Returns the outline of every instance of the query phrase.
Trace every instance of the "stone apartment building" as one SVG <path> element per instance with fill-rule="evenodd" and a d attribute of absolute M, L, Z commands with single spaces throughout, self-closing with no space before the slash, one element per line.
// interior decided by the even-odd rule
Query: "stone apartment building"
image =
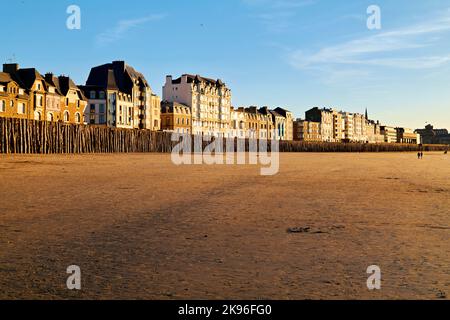
<path fill-rule="evenodd" d="M 429 124 L 423 129 L 419 129 L 415 130 L 415 133 L 420 135 L 421 143 L 426 144 L 450 144 L 450 135 L 447 129 L 435 129 L 433 125 Z"/>
<path fill-rule="evenodd" d="M 84 123 L 85 119 L 84 115 L 88 104 L 87 98 L 84 95 L 82 91 L 73 81 L 70 77 L 64 76 L 60 76 L 58 77 L 52 77 L 54 82 L 56 80 L 56 85 L 61 95 L 61 104 L 60 117 L 65 123 L 76 124 L 80 124 Z"/>
<path fill-rule="evenodd" d="M 44 80 L 45 78 L 46 97 L 45 102 L 46 100 L 46 111 L 45 113 L 47 121 L 54 122 L 61 121 L 59 120 L 65 121 L 64 115 L 61 115 L 61 104 L 63 103 L 62 99 L 62 95 L 59 90 L 55 81 L 52 79 L 53 75 L 51 74 L 46 74 Z"/>
<path fill-rule="evenodd" d="M 322 138 L 322 141 L 327 142 L 336 142 L 336 132 L 338 132 L 335 127 L 336 123 L 335 118 L 333 114 L 333 110 L 331 109 L 321 108 L 316 107 L 305 112 L 305 120 L 309 122 L 315 122 L 320 123 L 320 134 Z"/>
<path fill-rule="evenodd" d="M 273 128 L 272 120 L 274 116 L 269 112 L 261 112 L 264 111 L 255 106 L 251 106 L 242 110 L 244 113 L 246 121 L 246 125 L 245 125 L 247 132 L 246 137 L 256 139 L 270 139 L 271 135 L 270 129 L 271 131 Z"/>
<path fill-rule="evenodd" d="M 408 144 L 419 144 L 421 143 L 420 139 L 420 135 L 414 132 L 414 130 L 408 128 L 404 128 L 398 127 L 397 129 L 396 127 L 397 135 L 397 143 Z"/>
<path fill-rule="evenodd" d="M 170 75 L 166 77 L 166 82 L 163 88 L 163 100 L 170 102 L 177 102 L 185 105 L 191 108 L 192 118 L 192 130 L 193 134 L 201 134 L 217 136 L 227 136 L 229 130 L 230 122 L 231 101 L 232 97 L 231 91 L 220 79 L 216 80 L 196 75 L 184 74 L 180 77 L 174 80 Z"/>
<path fill-rule="evenodd" d="M 352 142 L 365 143 L 368 141 L 367 132 L 367 126 L 366 128 L 367 121 L 366 116 L 362 115 L 364 114 L 355 113 L 353 115 L 353 137 Z"/>
<path fill-rule="evenodd" d="M 366 123 L 366 128 L 367 142 L 370 143 L 384 143 L 384 136 L 381 132 L 381 126 L 379 122 L 376 122 L 372 120 L 368 120 Z"/>
<path fill-rule="evenodd" d="M 322 142 L 321 130 L 319 122 L 315 122 L 307 121 L 302 119 L 298 119 L 294 122 L 293 127 L 294 137 L 293 137 L 295 141 L 314 142 Z"/>
<path fill-rule="evenodd" d="M 24 88 L 21 88 L 19 84 L 15 81 L 14 81 L 9 73 L 0 72 L 0 117 L 4 117 L 24 119 L 29 119 L 29 97 Z"/>
<path fill-rule="evenodd" d="M 0 73 L 0 96 L 3 87 L 5 88 L 5 92 L 9 92 L 8 101 L 5 100 L 6 112 L 1 112 L 3 103 L 0 100 L 0 116 L 36 120 L 42 120 L 54 122 L 58 121 L 62 121 L 66 123 L 83 123 L 83 113 L 87 103 L 79 88 L 67 77 L 62 76 L 56 77 L 49 73 L 43 76 L 34 68 L 20 69 L 18 64 L 5 64 L 3 68 L 5 72 Z"/>
<path fill-rule="evenodd" d="M 382 135 L 384 136 L 384 142 L 387 143 L 397 143 L 397 132 L 396 128 L 388 126 L 381 126 L 380 130 Z"/>
<path fill-rule="evenodd" d="M 22 102 L 17 101 L 17 116 L 20 118 L 24 118 L 38 120 L 46 119 L 46 89 L 44 77 L 34 68 L 27 68 L 21 69 L 18 64 L 3 64 L 3 72 L 9 74 L 11 78 L 23 91 L 28 97 L 28 106 Z M 16 106 L 12 107 L 16 109 Z"/>
<path fill-rule="evenodd" d="M 98 125 L 122 128 L 133 128 L 157 130 L 161 129 L 160 112 L 160 99 L 154 94 L 145 77 L 123 61 L 113 61 L 113 62 L 92 68 L 85 86 L 81 87 L 88 100 L 88 107 L 86 108 L 85 115 L 86 122 L 93 125 Z"/>
<path fill-rule="evenodd" d="M 161 104 L 161 130 L 168 132 L 174 132 L 182 134 L 192 134 L 192 119 L 191 110 L 188 106 L 174 102 L 163 101 Z"/>
<path fill-rule="evenodd" d="M 287 141 L 291 141 L 294 139 L 293 132 L 293 126 L 294 118 L 293 113 L 283 108 L 277 107 L 277 108 L 273 110 L 278 114 L 282 115 L 284 118 L 284 134 L 282 138 L 282 139 Z"/>
<path fill-rule="evenodd" d="M 238 138 L 243 139 L 247 137 L 246 120 L 245 112 L 244 108 L 240 108 L 236 109 L 232 106 L 230 109 L 230 124 L 229 133 L 228 137 L 234 138 Z"/>
<path fill-rule="evenodd" d="M 275 125 L 276 125 L 274 116 L 270 109 L 266 106 L 265 106 L 261 108 L 257 111 L 262 115 L 263 115 L 263 121 L 265 124 L 264 128 L 267 130 L 267 139 L 270 140 L 275 139 L 276 132 L 275 131 Z"/>

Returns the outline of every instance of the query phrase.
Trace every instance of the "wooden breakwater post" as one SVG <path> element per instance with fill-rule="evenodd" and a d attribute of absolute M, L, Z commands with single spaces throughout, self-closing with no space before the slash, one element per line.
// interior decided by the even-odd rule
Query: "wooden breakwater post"
<path fill-rule="evenodd" d="M 112 128 L 100 126 L 68 124 L 60 122 L 54 122 L 7 118 L 0 117 L 0 154 L 70 154 L 93 153 L 138 153 L 147 152 L 170 153 L 177 142 L 171 142 L 171 133 L 165 132 L 156 132 L 147 130 Z M 421 150 L 419 145 L 403 144 L 385 144 L 343 143 L 280 141 L 279 152 L 414 152 Z M 422 147 L 424 151 L 443 151 L 448 150 L 448 145 L 426 145 Z M 203 141 L 203 150 L 210 142 Z M 247 139 L 244 143 L 247 151 L 249 146 Z M 267 148 L 270 152 L 270 140 Z M 234 139 L 235 147 L 238 140 Z"/>

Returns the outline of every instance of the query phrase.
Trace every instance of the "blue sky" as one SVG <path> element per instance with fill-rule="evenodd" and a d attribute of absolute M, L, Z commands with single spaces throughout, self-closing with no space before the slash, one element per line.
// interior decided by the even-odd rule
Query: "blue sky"
<path fill-rule="evenodd" d="M 224 80 L 233 90 L 233 106 L 263 105 L 287 107 L 298 117 L 303 117 L 304 111 L 315 106 L 333 107 L 354 112 L 362 112 L 367 107 L 372 118 L 381 120 L 384 124 L 412 127 L 423 127 L 427 121 L 438 127 L 450 127 L 450 4 L 448 0 L 370 0 L 225 0 L 221 1 L 205 0 L 140 0 L 117 1 L 97 0 L 47 1 L 18 0 L 4 3 L 0 25 L 3 35 L 0 56 L 4 63 L 13 57 L 23 67 L 36 67 L 42 74 L 49 71 L 72 76 L 78 84 L 84 84 L 91 67 L 115 60 L 124 60 L 145 74 L 155 92 L 160 95 L 166 74 L 177 76 L 183 73 L 193 73 Z M 381 8 L 382 30 L 369 30 L 366 25 L 368 5 L 376 4 Z M 73 3 L 81 8 L 81 30 L 66 29 L 67 7 Z"/>

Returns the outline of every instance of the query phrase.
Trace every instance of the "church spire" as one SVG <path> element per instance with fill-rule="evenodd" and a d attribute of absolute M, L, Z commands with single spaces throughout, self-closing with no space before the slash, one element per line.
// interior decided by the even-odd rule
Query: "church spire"
<path fill-rule="evenodd" d="M 368 110 L 366 107 L 365 112 L 365 116 L 366 120 L 369 120 L 368 114 Z"/>

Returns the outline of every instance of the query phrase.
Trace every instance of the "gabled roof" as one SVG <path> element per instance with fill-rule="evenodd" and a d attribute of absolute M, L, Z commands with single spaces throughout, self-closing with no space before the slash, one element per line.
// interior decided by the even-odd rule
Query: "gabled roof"
<path fill-rule="evenodd" d="M 287 113 L 289 113 L 291 112 L 287 110 L 279 107 L 275 108 L 277 109 L 274 109 L 275 112 L 282 115 L 282 116 L 287 117 Z"/>
<path fill-rule="evenodd" d="M 88 78 L 86 82 L 86 86 L 98 86 L 107 89 L 112 89 L 119 90 L 123 92 L 131 94 L 134 83 L 134 81 L 138 81 L 141 87 L 147 87 L 151 89 L 142 73 L 138 72 L 132 67 L 128 65 L 123 61 L 116 61 L 92 68 Z"/>
<path fill-rule="evenodd" d="M 34 68 L 27 68 L 25 69 L 19 69 L 17 72 L 18 79 L 21 86 L 25 86 L 23 87 L 28 90 L 32 89 L 33 86 L 36 80 L 44 80 L 44 79 L 40 73 Z M 13 75 L 13 79 L 14 77 L 16 75 Z"/>

